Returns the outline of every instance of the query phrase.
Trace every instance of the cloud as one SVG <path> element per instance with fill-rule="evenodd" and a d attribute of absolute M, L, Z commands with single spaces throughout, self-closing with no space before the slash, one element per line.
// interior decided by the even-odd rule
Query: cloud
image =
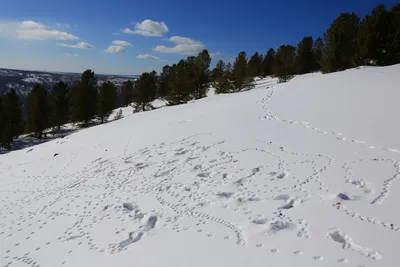
<path fill-rule="evenodd" d="M 143 21 L 143 22 L 135 24 L 135 29 L 133 30 L 126 28 L 122 30 L 124 33 L 131 34 L 136 34 L 144 36 L 155 36 L 160 37 L 164 35 L 164 34 L 168 32 L 168 28 L 166 24 L 163 22 L 152 21 L 152 20 L 147 19 Z"/>
<path fill-rule="evenodd" d="M 41 29 L 45 28 L 45 25 L 43 24 L 32 21 L 23 21 L 20 23 L 20 27 L 22 28 L 35 29 Z"/>
<path fill-rule="evenodd" d="M 216 58 L 220 56 L 220 52 L 213 52 L 215 53 L 210 53 L 210 57 L 212 58 Z"/>
<path fill-rule="evenodd" d="M 66 53 L 65 55 L 71 57 L 76 57 L 79 55 L 75 54 Z"/>
<path fill-rule="evenodd" d="M 30 20 L 25 21 L 17 22 L 12 22 L 0 23 L 0 37 L 9 37 L 26 40 L 77 40 L 80 38 L 68 32 L 50 29 L 46 25 Z"/>
<path fill-rule="evenodd" d="M 140 54 L 135 58 L 142 59 L 149 59 L 156 60 L 160 60 L 160 58 L 149 54 Z"/>
<path fill-rule="evenodd" d="M 124 46 L 116 45 L 112 45 L 108 47 L 105 51 L 109 53 L 120 53 L 125 51 L 125 47 Z"/>
<path fill-rule="evenodd" d="M 111 43 L 118 46 L 133 46 L 132 44 L 126 41 L 118 40 L 116 40 Z"/>
<path fill-rule="evenodd" d="M 137 56 L 136 57 L 136 58 L 141 59 L 146 59 L 155 60 L 163 62 L 168 62 L 168 60 L 164 60 L 159 58 L 159 57 L 151 55 L 152 54 L 144 54 L 142 53 Z"/>
<path fill-rule="evenodd" d="M 173 36 L 168 39 L 168 41 L 172 42 L 176 45 L 175 46 L 169 47 L 162 45 L 158 45 L 154 50 L 158 52 L 165 53 L 173 53 L 185 55 L 192 55 L 197 53 L 204 49 L 206 47 L 201 42 L 194 40 L 190 38 L 177 36 Z"/>
<path fill-rule="evenodd" d="M 74 45 L 72 45 L 61 43 L 57 43 L 56 46 L 63 47 L 73 48 L 82 49 L 91 49 L 95 47 L 89 44 L 84 42 L 81 42 Z"/>

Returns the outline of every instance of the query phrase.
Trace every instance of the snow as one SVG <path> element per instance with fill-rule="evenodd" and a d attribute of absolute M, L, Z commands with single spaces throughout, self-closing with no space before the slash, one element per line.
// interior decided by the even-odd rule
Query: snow
<path fill-rule="evenodd" d="M 347 266 L 397 266 L 400 259 L 397 247 L 400 241 L 399 184 L 400 173 L 399 106 L 400 65 L 382 68 L 361 68 L 325 75 L 317 73 L 298 76 L 286 84 L 278 84 L 274 78 L 259 79 L 254 90 L 228 95 L 216 95 L 187 104 L 133 114 L 131 106 L 123 109 L 124 119 L 78 131 L 66 137 L 0 156 L 0 216 L 1 262 L 3 266 L 201 266 Z"/>

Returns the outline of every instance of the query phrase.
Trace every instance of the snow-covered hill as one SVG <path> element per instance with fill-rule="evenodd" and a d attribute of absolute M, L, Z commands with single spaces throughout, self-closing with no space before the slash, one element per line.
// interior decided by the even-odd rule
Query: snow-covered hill
<path fill-rule="evenodd" d="M 0 94 L 4 93 L 10 89 L 10 88 L 14 88 L 20 96 L 25 97 L 35 84 L 43 84 L 49 87 L 55 83 L 62 81 L 68 84 L 72 85 L 80 79 L 80 74 L 70 73 L 57 73 L 47 72 L 29 71 L 21 70 L 1 69 L 0 67 Z M 97 75 L 99 84 L 105 81 L 111 81 L 118 89 L 126 80 L 133 80 L 137 77 L 136 75 L 130 76 L 102 75 Z"/>
<path fill-rule="evenodd" d="M 308 266 L 398 266 L 400 259 L 398 248 L 400 241 L 400 214 L 397 206 L 400 200 L 400 128 L 398 123 L 400 108 L 397 102 L 400 96 L 400 65 L 382 68 L 360 68 L 327 75 L 311 74 L 300 76 L 285 84 L 278 84 L 272 79 L 259 80 L 254 90 L 236 94 L 212 96 L 189 104 L 134 114 L 114 122 L 79 131 L 67 137 L 0 156 L 0 216 L 1 262 L 3 266 L 199 266 Z"/>

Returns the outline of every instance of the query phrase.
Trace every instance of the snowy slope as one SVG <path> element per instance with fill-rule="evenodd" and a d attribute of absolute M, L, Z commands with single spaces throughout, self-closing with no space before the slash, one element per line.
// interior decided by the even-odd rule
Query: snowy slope
<path fill-rule="evenodd" d="M 311 74 L 296 77 L 287 84 L 277 84 L 275 79 L 259 80 L 254 90 L 236 94 L 212 96 L 189 104 L 130 115 L 114 122 L 79 131 L 67 137 L 0 156 L 0 214 L 1 266 L 183 266 L 343 266 L 398 266 L 400 259 L 398 248 L 400 240 L 400 216 L 397 206 L 400 200 L 400 149 L 399 104 L 400 65 L 383 68 L 361 68 L 327 75 Z"/>

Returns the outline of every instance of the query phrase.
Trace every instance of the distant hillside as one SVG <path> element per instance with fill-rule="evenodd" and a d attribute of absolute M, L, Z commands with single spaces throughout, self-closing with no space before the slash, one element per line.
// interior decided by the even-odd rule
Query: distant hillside
<path fill-rule="evenodd" d="M 4 93 L 11 88 L 15 89 L 19 95 L 25 97 L 34 85 L 39 83 L 44 84 L 49 87 L 53 84 L 59 81 L 62 81 L 71 85 L 75 82 L 79 80 L 81 74 L 77 73 L 55 73 L 49 72 L 27 71 L 23 70 L 1 69 L 0 67 L 0 94 Z M 108 75 L 99 74 L 101 75 L 97 75 L 99 82 L 109 81 L 115 84 L 119 88 L 124 81 L 137 79 L 135 78 L 139 77 L 135 75 L 130 76 Z"/>

